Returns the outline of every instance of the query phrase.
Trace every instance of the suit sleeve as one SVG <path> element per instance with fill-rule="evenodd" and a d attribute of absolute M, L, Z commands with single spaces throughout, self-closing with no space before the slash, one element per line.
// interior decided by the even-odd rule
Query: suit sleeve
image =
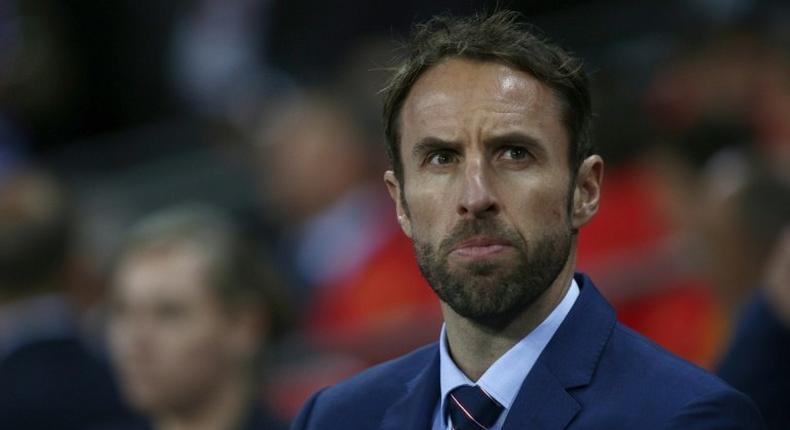
<path fill-rule="evenodd" d="M 310 425 L 310 421 L 312 414 L 313 409 L 317 400 L 319 396 L 325 389 L 320 390 L 311 396 L 305 403 L 300 412 L 296 418 L 291 425 L 290 430 L 304 430 L 317 427 Z"/>
<path fill-rule="evenodd" d="M 694 399 L 685 405 L 670 421 L 666 428 L 673 429 L 719 430 L 756 430 L 764 428 L 762 417 L 753 402 L 743 394 L 731 389 L 724 389 Z"/>

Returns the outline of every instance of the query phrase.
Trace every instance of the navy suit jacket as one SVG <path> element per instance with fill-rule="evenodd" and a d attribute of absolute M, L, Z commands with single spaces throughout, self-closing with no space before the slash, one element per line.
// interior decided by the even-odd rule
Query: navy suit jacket
<path fill-rule="evenodd" d="M 131 415 L 123 405 L 108 366 L 88 352 L 80 340 L 75 337 L 65 337 L 58 339 L 41 340 L 29 343 L 0 360 L 0 430 L 74 430 L 101 429 L 129 419 Z"/>
<path fill-rule="evenodd" d="M 672 355 L 645 338 L 618 323 L 613 310 L 585 275 L 577 274 L 576 280 L 582 291 L 575 304 L 529 373 L 505 421 L 504 430 L 577 428 L 582 429 L 647 429 L 670 428 L 695 429 L 762 429 L 760 414 L 749 399 L 709 373 Z M 291 429 L 334 430 L 429 430 L 440 394 L 438 344 L 432 344 L 395 360 L 373 367 L 344 382 L 316 393 L 306 404 Z"/>

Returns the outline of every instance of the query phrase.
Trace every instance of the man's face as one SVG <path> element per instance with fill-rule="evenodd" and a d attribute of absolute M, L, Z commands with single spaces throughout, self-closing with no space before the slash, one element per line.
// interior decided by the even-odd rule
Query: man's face
<path fill-rule="evenodd" d="M 565 266 L 572 248 L 572 230 L 574 226 L 569 215 L 572 179 L 568 165 L 569 138 L 561 120 L 561 104 L 551 90 L 528 74 L 497 63 L 449 59 L 429 69 L 415 83 L 402 107 L 400 126 L 404 181 L 402 188 L 390 171 L 385 178 L 398 207 L 399 220 L 406 234 L 412 238 L 421 270 L 440 298 L 458 314 L 477 321 L 496 320 L 513 315 L 524 309 L 546 290 Z"/>
<path fill-rule="evenodd" d="M 127 257 L 116 272 L 110 330 L 110 343 L 125 393 L 135 407 L 149 413 L 178 410 L 197 403 L 201 396 L 210 395 L 229 374 L 233 361 L 229 334 L 239 329 L 207 285 L 204 255 L 189 246 L 143 251 Z"/>

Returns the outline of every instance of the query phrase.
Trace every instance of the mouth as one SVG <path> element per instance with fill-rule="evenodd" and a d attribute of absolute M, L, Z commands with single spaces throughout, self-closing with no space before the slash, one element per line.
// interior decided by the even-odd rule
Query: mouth
<path fill-rule="evenodd" d="M 512 245 L 507 241 L 501 239 L 485 236 L 475 236 L 460 243 L 453 248 L 450 254 L 459 257 L 469 259 L 479 259 L 494 256 L 512 248 Z"/>

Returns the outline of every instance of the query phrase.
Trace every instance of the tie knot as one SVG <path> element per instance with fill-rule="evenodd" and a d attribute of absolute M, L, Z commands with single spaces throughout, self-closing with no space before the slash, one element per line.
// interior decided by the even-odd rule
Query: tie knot
<path fill-rule="evenodd" d="M 478 386 L 473 386 L 465 385 L 456 388 L 449 393 L 448 406 L 448 412 L 454 429 L 459 430 L 478 430 L 483 429 L 487 430 L 496 423 L 504 408 L 484 390 Z"/>

